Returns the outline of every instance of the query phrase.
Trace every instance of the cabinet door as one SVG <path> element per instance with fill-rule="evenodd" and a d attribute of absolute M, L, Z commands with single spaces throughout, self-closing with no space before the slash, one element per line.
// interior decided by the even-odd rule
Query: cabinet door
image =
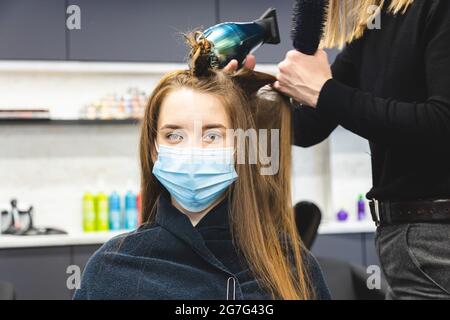
<path fill-rule="evenodd" d="M 0 249 L 0 281 L 10 282 L 14 285 L 17 299 L 55 299 L 59 300 L 64 299 L 69 299 L 71 295 L 67 287 L 66 282 L 69 275 L 66 272 L 69 265 L 71 266 L 70 247 L 53 247 L 49 248 Z"/>
<path fill-rule="evenodd" d="M 65 1 L 57 0 L 0 0 L 0 59 L 40 59 L 47 60 L 51 59 L 62 60 L 66 58 L 65 34 L 66 30 L 65 17 Z"/>
<path fill-rule="evenodd" d="M 365 242 L 362 234 L 338 234 L 334 235 L 319 235 L 314 243 L 312 250 L 313 254 L 319 257 L 334 258 L 361 266 L 365 265 L 365 258 L 364 254 L 365 248 Z"/>
<path fill-rule="evenodd" d="M 72 264 L 77 266 L 79 267 L 81 271 L 83 271 L 89 259 L 95 252 L 97 250 L 102 246 L 100 245 L 80 245 L 78 246 L 73 246 L 72 249 Z M 72 298 L 75 291 L 76 290 L 71 290 L 70 294 Z"/>
<path fill-rule="evenodd" d="M 81 246 L 76 246 L 72 247 L 72 260 L 73 264 L 79 266 L 81 270 L 84 270 L 84 268 L 89 259 L 95 252 L 97 250 L 102 246 L 100 245 L 79 245 Z"/>
<path fill-rule="evenodd" d="M 79 5 L 81 13 L 81 30 L 68 30 L 69 58 L 73 60 L 126 61 L 184 62 L 188 52 L 182 32 L 187 32 L 200 26 L 208 27 L 216 23 L 215 10 L 215 1 L 207 0 L 169 0 L 69 0 L 69 3 Z"/>
<path fill-rule="evenodd" d="M 380 266 L 380 263 L 375 245 L 375 234 L 373 233 L 367 233 L 369 234 L 365 234 L 365 243 L 366 261 L 366 265 L 368 266 L 373 265 Z"/>

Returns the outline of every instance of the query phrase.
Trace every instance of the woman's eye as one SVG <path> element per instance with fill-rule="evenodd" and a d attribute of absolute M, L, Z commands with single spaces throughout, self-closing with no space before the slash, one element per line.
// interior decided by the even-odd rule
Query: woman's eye
<path fill-rule="evenodd" d="M 207 142 L 215 142 L 219 141 L 222 137 L 223 136 L 219 133 L 215 132 L 211 133 L 209 133 L 204 136 L 204 140 Z"/>
<path fill-rule="evenodd" d="M 167 140 L 168 140 L 172 143 L 181 142 L 183 139 L 184 138 L 180 135 L 175 133 L 171 133 L 166 135 Z"/>

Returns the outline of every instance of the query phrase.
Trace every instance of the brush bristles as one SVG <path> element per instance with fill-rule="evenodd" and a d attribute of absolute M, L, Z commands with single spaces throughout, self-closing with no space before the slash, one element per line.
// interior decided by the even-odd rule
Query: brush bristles
<path fill-rule="evenodd" d="M 328 4 L 329 0 L 297 0 L 294 5 L 291 37 L 293 41 L 294 48 L 305 54 L 312 55 L 317 51 L 323 35 L 327 12 Z"/>

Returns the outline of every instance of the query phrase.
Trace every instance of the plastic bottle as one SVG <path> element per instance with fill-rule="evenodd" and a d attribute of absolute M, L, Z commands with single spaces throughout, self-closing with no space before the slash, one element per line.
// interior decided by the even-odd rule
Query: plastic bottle
<path fill-rule="evenodd" d="M 138 193 L 136 201 L 137 202 L 136 206 L 137 204 L 138 221 L 138 225 L 141 225 L 142 223 L 142 206 L 141 197 L 140 193 Z"/>
<path fill-rule="evenodd" d="M 97 194 L 96 201 L 96 230 L 99 231 L 105 231 L 109 230 L 109 221 L 108 198 L 106 194 L 102 192 L 101 192 Z"/>
<path fill-rule="evenodd" d="M 357 217 L 358 221 L 364 220 L 366 217 L 365 203 L 363 195 L 359 195 L 357 205 Z"/>
<path fill-rule="evenodd" d="M 122 217 L 121 212 L 120 197 L 118 193 L 117 192 L 113 192 L 109 197 L 109 226 L 110 230 L 120 230 L 122 227 Z"/>
<path fill-rule="evenodd" d="M 137 227 L 137 220 L 138 216 L 137 211 L 137 201 L 136 196 L 132 191 L 128 191 L 126 194 L 125 199 L 125 228 L 128 229 L 136 229 Z"/>
<path fill-rule="evenodd" d="M 92 232 L 96 230 L 96 222 L 95 201 L 94 196 L 89 192 L 85 192 L 82 199 L 82 203 L 83 223 L 83 230 L 86 232 Z"/>

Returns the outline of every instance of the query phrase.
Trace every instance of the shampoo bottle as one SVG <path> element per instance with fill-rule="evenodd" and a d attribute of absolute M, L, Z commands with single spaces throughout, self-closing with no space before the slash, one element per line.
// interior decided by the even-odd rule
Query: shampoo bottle
<path fill-rule="evenodd" d="M 83 224 L 83 228 L 84 232 L 91 232 L 95 231 L 96 227 L 96 217 L 94 200 L 94 196 L 89 192 L 85 192 L 82 199 L 82 204 Z"/>
<path fill-rule="evenodd" d="M 105 231 L 109 230 L 109 219 L 108 202 L 108 198 L 106 194 L 102 192 L 101 192 L 97 194 L 96 201 L 96 230 L 99 231 Z"/>
<path fill-rule="evenodd" d="M 109 197 L 109 226 L 110 230 L 120 230 L 122 227 L 122 217 L 121 212 L 120 197 L 118 193 L 117 192 L 113 192 Z"/>
<path fill-rule="evenodd" d="M 137 220 L 138 216 L 137 211 L 137 201 L 136 196 L 132 191 L 128 191 L 125 197 L 125 228 L 128 229 L 133 229 L 137 228 Z"/>

